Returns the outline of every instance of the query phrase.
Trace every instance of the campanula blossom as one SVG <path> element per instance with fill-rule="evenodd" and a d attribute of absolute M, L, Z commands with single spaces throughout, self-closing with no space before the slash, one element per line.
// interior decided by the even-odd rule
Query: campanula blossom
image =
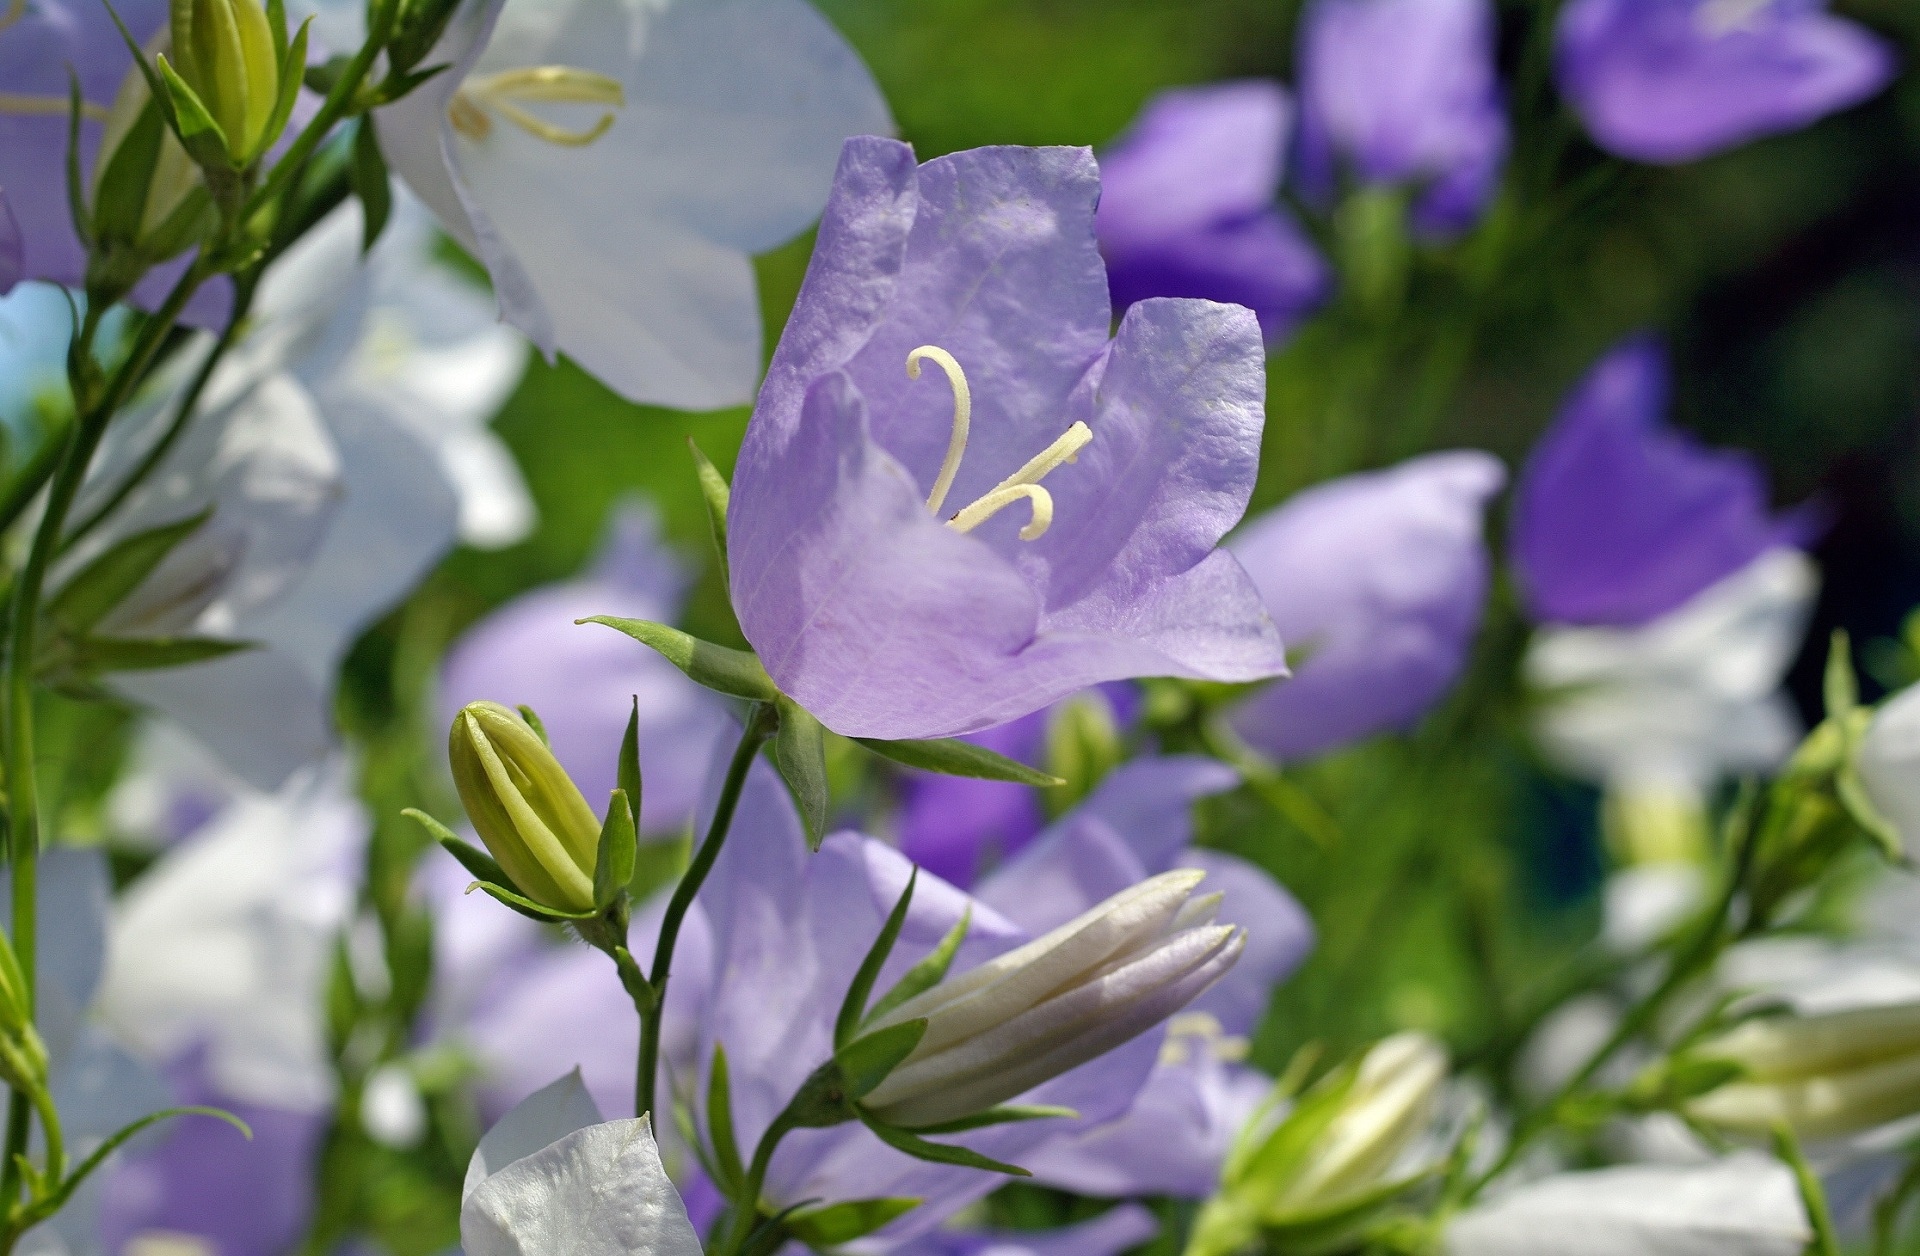
<path fill-rule="evenodd" d="M 1297 654 L 1293 677 L 1268 687 L 1233 709 L 1232 725 L 1249 744 L 1280 760 L 1305 759 L 1385 730 L 1413 725 L 1451 686 L 1464 668 L 1485 607 L 1491 565 L 1482 536 L 1484 506 L 1505 482 L 1505 468 L 1494 458 L 1475 450 L 1428 454 L 1387 470 L 1353 475 L 1308 489 L 1246 525 L 1227 545 L 1256 582 L 1282 635 Z"/>
<path fill-rule="evenodd" d="M 1490 0 L 1314 0 L 1300 27 L 1298 54 L 1302 108 L 1297 177 L 1313 196 L 1329 198 L 1344 176 L 1363 186 L 1405 187 L 1414 192 L 1413 219 L 1417 227 L 1439 235 L 1462 231 L 1476 220 L 1496 189 L 1510 139 L 1494 62 L 1495 16 Z"/>
<path fill-rule="evenodd" d="M 1871 97 L 1889 82 L 1898 68 L 1891 46 L 1855 23 L 1828 13 L 1822 0 L 1574 0 L 1560 12 L 1556 34 L 1558 84 L 1599 146 L 1622 157 L 1657 164 L 1687 163 L 1765 136 L 1796 130 Z"/>
<path fill-rule="evenodd" d="M 1116 311 L 1147 297 L 1197 297 L 1252 308 L 1269 343 L 1280 341 L 1329 294 L 1331 271 L 1290 215 L 1275 205 L 1292 121 L 1292 105 L 1283 87 L 1269 80 L 1248 80 L 1160 93 L 1148 102 L 1129 130 L 1100 155 L 1102 191 L 1095 226 Z"/>
<path fill-rule="evenodd" d="M 680 0 L 646 5 L 496 0 L 463 8 L 427 61 L 453 67 L 376 115 L 382 144 L 393 167 L 491 273 L 503 317 L 548 354 L 563 351 L 625 398 L 694 410 L 747 402 L 761 363 L 760 311 L 749 257 L 794 236 L 820 211 L 840 142 L 848 136 L 892 130 L 886 107 L 865 68 L 832 27 L 803 0 Z"/>
<path fill-rule="evenodd" d="M 1248 577 L 1215 543 L 1243 512 L 1255 474 L 1264 407 L 1264 356 L 1257 321 L 1243 308 L 1161 297 L 1134 304 L 1109 340 L 1110 300 L 1093 230 L 1098 171 L 1085 149 L 990 148 L 959 153 L 917 166 L 907 145 L 867 137 L 848 142 L 805 283 L 764 385 L 736 467 L 729 517 L 732 599 L 743 630 L 779 687 L 838 733 L 887 738 L 945 737 L 1004 723 L 1092 684 L 1146 674 L 1249 681 L 1283 673 L 1284 651 Z"/>

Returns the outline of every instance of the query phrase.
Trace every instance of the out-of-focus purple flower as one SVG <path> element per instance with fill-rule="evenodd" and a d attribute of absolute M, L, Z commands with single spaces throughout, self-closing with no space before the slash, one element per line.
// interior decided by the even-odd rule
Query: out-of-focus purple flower
<path fill-rule="evenodd" d="M 4 189 L 0 189 L 0 296 L 7 294 L 25 277 L 23 237 L 19 223 Z"/>
<path fill-rule="evenodd" d="M 1327 297 L 1331 272 L 1292 218 L 1276 206 L 1292 109 L 1283 87 L 1268 80 L 1251 80 L 1162 93 L 1150 100 L 1128 132 L 1100 157 L 1102 192 L 1095 226 L 1116 311 L 1148 297 L 1194 297 L 1246 306 L 1256 313 L 1269 344 L 1279 340 Z"/>
<path fill-rule="evenodd" d="M 672 622 L 680 613 L 688 578 L 684 566 L 661 541 L 657 516 L 649 507 L 622 509 L 589 575 L 524 594 L 477 623 L 450 651 L 442 676 L 441 705 L 446 721 L 469 701 L 482 699 L 532 707 L 545 726 L 554 753 L 593 806 L 600 807 L 615 785 L 617 753 L 637 695 L 639 707 L 639 748 L 644 775 L 642 828 L 649 833 L 668 833 L 689 820 L 717 738 L 730 726 L 726 711 L 715 698 L 653 652 L 635 649 L 625 638 L 574 623 L 587 615 L 612 615 Z"/>
<path fill-rule="evenodd" d="M 1293 676 L 1247 699 L 1232 714 L 1233 725 L 1249 743 L 1283 761 L 1307 758 L 1385 730 L 1408 727 L 1430 708 L 1460 675 L 1480 622 L 1488 587 L 1490 562 L 1482 536 L 1484 504 L 1505 482 L 1505 470 L 1497 459 L 1475 450 L 1425 455 L 1388 470 L 1350 476 L 1309 489 L 1254 521 L 1230 541 L 1229 548 L 1255 580 L 1285 640 L 1304 655 Z"/>
<path fill-rule="evenodd" d="M 1561 12 L 1557 33 L 1557 74 L 1561 88 L 1600 147 L 1623 157 L 1659 164 L 1689 162 L 1764 136 L 1798 129 L 1876 94 L 1895 74 L 1895 57 L 1888 45 L 1856 24 L 1827 14 L 1821 0 L 1574 0 Z"/>
<path fill-rule="evenodd" d="M 995 148 L 958 153 L 917 168 L 909 147 L 865 137 L 847 142 L 806 281 L 761 393 L 736 469 L 729 520 L 733 602 L 744 631 L 779 687 L 842 734 L 894 738 L 956 735 L 1003 723 L 1098 682 L 1151 674 L 1248 681 L 1283 673 L 1283 650 L 1247 576 L 1215 543 L 1243 512 L 1255 475 L 1264 404 L 1264 355 L 1257 322 L 1247 310 L 1186 299 L 1151 299 L 1132 306 L 1109 341 L 1110 300 L 1092 226 L 1098 171 L 1086 150 Z M 909 378 L 909 353 L 941 365 L 954 385 L 971 384 L 971 440 L 958 442 L 950 380 Z"/>
<path fill-rule="evenodd" d="M 1670 387 L 1667 359 L 1656 341 L 1643 337 L 1629 340 L 1604 357 L 1579 384 L 1526 460 L 1517 487 L 1511 546 L 1527 610 L 1539 622 L 1629 627 L 1644 624 L 1681 605 L 1773 548 L 1805 544 L 1812 521 L 1804 511 L 1779 517 L 1770 514 L 1765 474 L 1749 454 L 1707 448 L 1663 422 Z"/>
<path fill-rule="evenodd" d="M 1140 1204 L 1127 1203 L 1114 1207 L 1090 1220 L 1057 1229 L 1037 1231 L 942 1229 L 923 1236 L 903 1248 L 900 1256 L 1114 1256 L 1143 1244 L 1160 1232 L 1159 1221 Z"/>
<path fill-rule="evenodd" d="M 171 1120 L 158 1141 L 132 1153 L 111 1170 L 103 1189 L 99 1224 L 101 1251 L 121 1253 L 144 1238 L 195 1238 L 221 1256 L 276 1256 L 292 1247 L 303 1234 L 314 1204 L 315 1160 L 329 1119 L 325 1113 L 293 1111 L 235 1099 L 210 1084 L 198 1054 L 185 1058 L 169 1070 L 178 1103 L 218 1106 L 241 1118 L 252 1131 L 251 1141 L 225 1122 L 195 1115 Z"/>
<path fill-rule="evenodd" d="M 1494 63 L 1495 21 L 1490 0 L 1315 0 L 1301 25 L 1299 57 L 1302 110 L 1298 178 L 1315 197 L 1330 198 L 1343 172 L 1367 186 L 1410 185 L 1420 189 L 1413 220 L 1426 231 L 1445 234 L 1465 229 L 1478 217 L 1497 185 L 1508 143 L 1508 129 Z"/>
<path fill-rule="evenodd" d="M 8 96 L 0 104 L 0 187 L 5 187 L 20 231 L 23 277 L 76 286 L 85 277 L 86 253 L 74 231 L 67 193 L 66 166 L 70 71 L 78 80 L 84 104 L 80 149 L 83 186 L 90 189 L 106 111 L 134 63 L 106 5 L 95 0 L 34 0 L 0 31 L 0 80 Z M 167 0 L 132 0 L 114 6 L 135 37 L 144 41 L 167 22 Z M 186 322 L 216 327 L 231 303 L 231 286 L 225 279 L 206 284 L 187 309 Z M 161 301 L 186 263 L 180 258 L 153 271 L 136 289 L 133 300 L 149 308 Z"/>

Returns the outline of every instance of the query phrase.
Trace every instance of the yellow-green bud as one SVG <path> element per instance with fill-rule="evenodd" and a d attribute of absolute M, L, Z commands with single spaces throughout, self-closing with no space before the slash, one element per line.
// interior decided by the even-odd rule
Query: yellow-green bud
<path fill-rule="evenodd" d="M 524 895 L 544 905 L 572 912 L 593 908 L 593 883 L 601 826 L 590 807 L 540 736 L 513 710 L 494 702 L 470 702 L 454 720 L 449 739 L 450 765 L 463 806 L 483 843 Z"/>
<path fill-rule="evenodd" d="M 194 90 L 226 138 L 229 155 L 236 164 L 253 159 L 267 143 L 266 132 L 279 97 L 280 77 L 272 27 L 259 0 L 171 0 L 172 62 L 177 73 Z"/>
<path fill-rule="evenodd" d="M 1804 1140 L 1839 1137 L 1867 1130 L 1920 1112 L 1920 1002 L 1804 1016 L 1781 1016 L 1749 1021 L 1686 1052 L 1686 1061 L 1738 1065 L 1742 1074 L 1686 1104 L 1687 1115 L 1700 1122 L 1734 1132 L 1763 1136 L 1783 1122 Z"/>
<path fill-rule="evenodd" d="M 10 943 L 0 934 L 0 1079 L 16 1090 L 27 1092 L 46 1089 L 48 1062 L 46 1051 L 29 1014 L 25 977 Z"/>

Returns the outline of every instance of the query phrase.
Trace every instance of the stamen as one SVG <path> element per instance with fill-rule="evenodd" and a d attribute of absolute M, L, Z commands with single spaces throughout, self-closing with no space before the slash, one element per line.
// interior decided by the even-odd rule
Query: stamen
<path fill-rule="evenodd" d="M 614 109 L 625 106 L 624 86 L 613 78 L 587 70 L 563 66 L 521 67 L 467 80 L 449 104 L 449 120 L 456 130 L 474 139 L 483 139 L 492 129 L 486 109 L 491 108 L 532 135 L 559 146 L 582 147 L 592 144 L 615 123 Z M 523 108 L 519 102 L 609 106 L 609 110 L 593 126 L 579 130 L 558 126 Z"/>
<path fill-rule="evenodd" d="M 492 130 L 491 120 L 485 112 L 469 98 L 464 91 L 456 91 L 448 106 L 449 122 L 456 131 L 472 139 L 479 140 L 486 138 Z"/>
<path fill-rule="evenodd" d="M 921 373 L 920 362 L 924 359 L 932 360 L 943 369 L 949 380 L 954 400 L 952 431 L 948 449 L 927 501 L 928 509 L 937 515 L 943 505 L 964 455 L 969 436 L 971 407 L 970 390 L 965 374 L 955 358 L 947 351 L 936 346 L 926 345 L 911 350 L 906 361 L 906 372 L 909 378 L 917 380 Z"/>
<path fill-rule="evenodd" d="M 0 92 L 0 113 L 21 116 L 68 116 L 71 107 L 69 98 Z M 95 103 L 82 101 L 81 115 L 88 120 L 103 122 L 108 118 L 108 109 Z M 0 29 L 15 19 L 10 11 L 5 21 L 0 23 Z"/>
<path fill-rule="evenodd" d="M 1006 507 L 1024 498 L 1030 502 L 1032 513 L 1031 521 L 1019 532 L 1020 540 L 1033 541 L 1049 530 L 1053 515 L 1052 496 L 1037 482 L 1061 465 L 1076 461 L 1078 452 L 1092 439 L 1092 432 L 1084 422 L 1077 421 L 1047 448 L 989 492 L 954 515 L 948 525 L 961 533 L 969 532 Z"/>

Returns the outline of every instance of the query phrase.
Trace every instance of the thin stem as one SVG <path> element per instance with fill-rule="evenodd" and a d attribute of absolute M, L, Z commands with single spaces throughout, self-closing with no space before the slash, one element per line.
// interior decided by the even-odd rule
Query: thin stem
<path fill-rule="evenodd" d="M 70 422 L 46 434 L 19 473 L 0 495 L 0 533 L 10 529 L 50 478 L 58 464 L 72 429 Z"/>
<path fill-rule="evenodd" d="M 791 1110 L 783 1110 L 766 1129 L 757 1145 L 738 1199 L 732 1201 L 733 1207 L 726 1234 L 713 1256 L 735 1256 L 752 1235 L 754 1225 L 759 1216 L 759 1199 L 772 1158 L 780 1141 L 797 1126 L 791 1118 Z"/>
<path fill-rule="evenodd" d="M 1776 1156 L 1793 1171 L 1815 1240 L 1808 1249 L 1810 1256 L 1841 1256 L 1841 1250 L 1825 1195 L 1818 1176 L 1807 1162 L 1796 1138 L 1784 1123 L 1774 1126 L 1773 1139 Z"/>
<path fill-rule="evenodd" d="M 1909 1163 L 1895 1187 L 1876 1203 L 1874 1211 L 1874 1233 L 1873 1256 L 1892 1256 L 1901 1214 L 1920 1186 L 1920 1154 L 1910 1153 Z"/>
<path fill-rule="evenodd" d="M 673 955 L 684 918 L 711 869 L 728 834 L 749 769 L 761 745 L 772 735 L 777 717 L 771 704 L 755 704 L 750 711 L 724 780 L 710 827 L 669 901 L 662 920 L 648 983 L 652 991 L 651 1007 L 640 1009 L 641 1035 L 636 1070 L 636 1116 L 653 1112 L 661 1027 Z"/>

